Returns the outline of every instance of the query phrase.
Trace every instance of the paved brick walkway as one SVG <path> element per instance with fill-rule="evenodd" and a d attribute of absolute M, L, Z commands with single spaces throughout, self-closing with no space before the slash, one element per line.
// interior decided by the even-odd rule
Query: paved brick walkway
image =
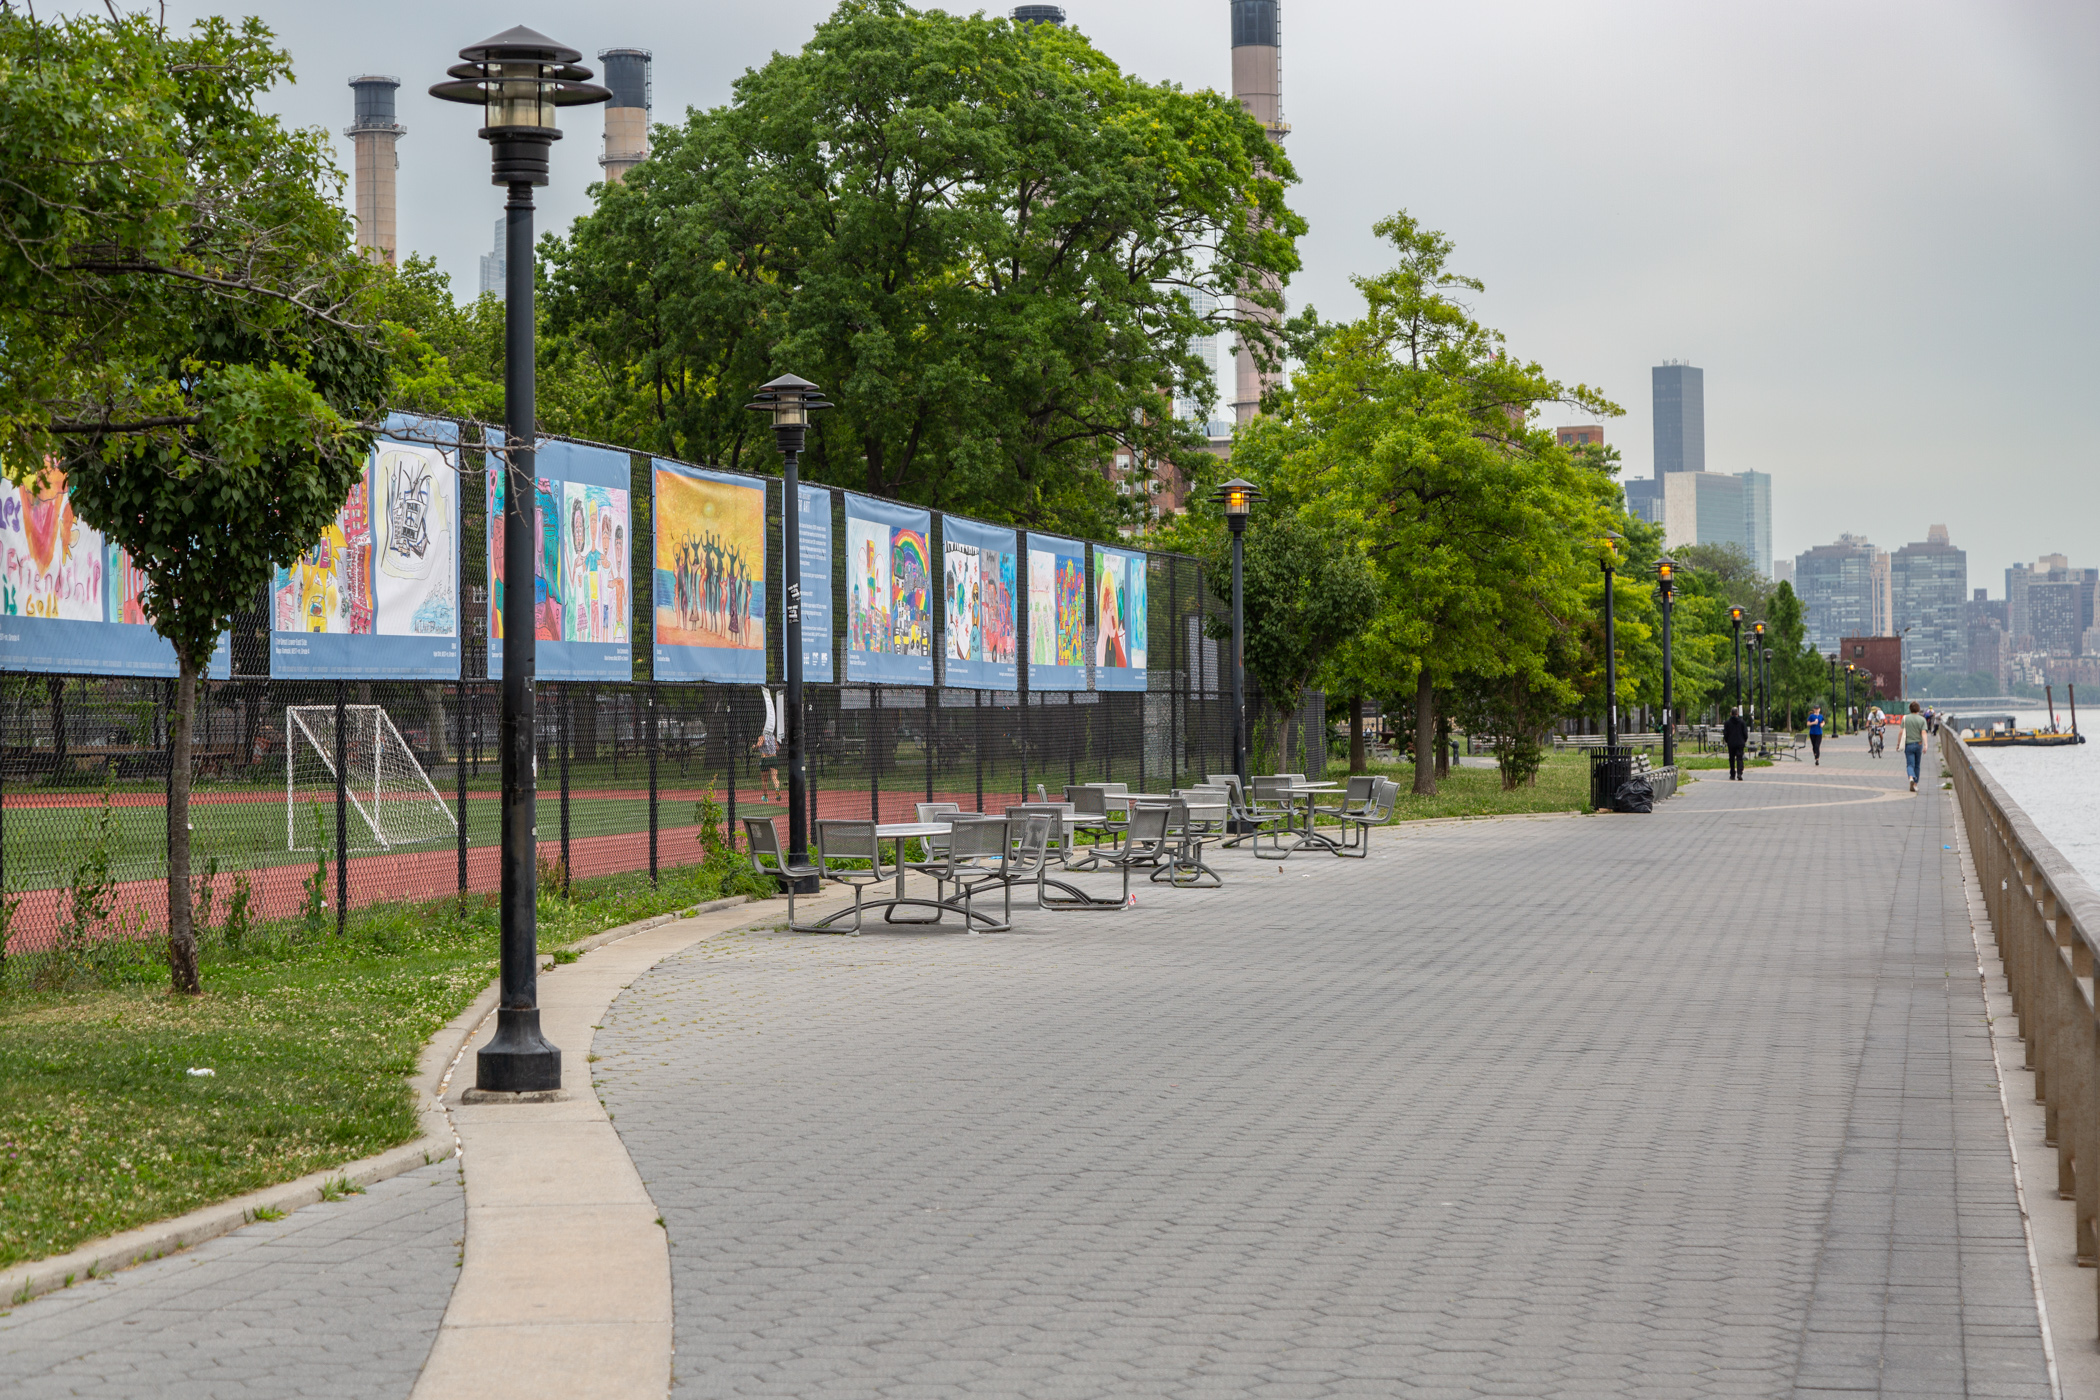
<path fill-rule="evenodd" d="M 87 1396 L 99 1400 L 231 1400 L 235 1397 L 339 1397 L 343 1400 L 385 1400 L 408 1395 L 429 1351 L 456 1275 L 465 1215 L 456 1162 L 444 1161 L 374 1185 L 364 1195 L 293 1212 L 282 1221 L 258 1224 L 173 1256 L 38 1299 L 0 1318 L 0 1393 L 13 1400 Z"/>
<path fill-rule="evenodd" d="M 2048 1395 L 2047 1381 L 1944 797 L 1903 794 L 1898 760 L 1869 764 L 1853 742 L 1819 770 L 1790 764 L 1734 785 L 1713 774 L 1655 815 L 1465 824 L 1384 835 L 1369 862 L 1236 863 L 1223 893 L 1145 891 L 1140 915 L 1024 915 L 1016 935 L 738 936 L 698 946 L 634 983 L 598 1037 L 600 1089 L 666 1220 L 673 1255 L 679 1394 L 831 1396 Z"/>

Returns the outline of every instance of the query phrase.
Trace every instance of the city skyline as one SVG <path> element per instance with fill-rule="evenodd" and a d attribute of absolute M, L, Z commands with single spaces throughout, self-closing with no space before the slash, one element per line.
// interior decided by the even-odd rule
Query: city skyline
<path fill-rule="evenodd" d="M 1474 309 L 1558 378 L 1600 387 L 1627 411 L 1602 425 L 1633 478 L 1652 474 L 1650 369 L 1683 358 L 1707 370 L 1708 470 L 1772 474 L 1774 555 L 1783 559 L 1844 532 L 1910 540 L 1930 520 L 1959 519 L 1979 575 L 2049 552 L 2100 554 L 2075 530 L 2039 531 L 2020 492 L 1965 496 L 1983 462 L 2050 489 L 2055 520 L 2100 517 L 2100 486 L 2077 423 L 2032 406 L 2077 401 L 2100 356 L 2081 328 L 2100 315 L 2100 273 L 2083 253 L 2084 232 L 2100 221 L 2092 130 L 2100 102 L 2078 76 L 2100 58 L 2100 17 L 2083 10 L 1927 5 L 1894 31 L 1867 9 L 1726 12 L 1637 5 L 1498 4 L 1419 12 L 1338 2 L 1289 8 L 1285 23 L 1296 206 L 1312 223 L 1288 298 L 1336 320 L 1361 305 L 1348 279 L 1389 261 L 1369 225 L 1401 206 L 1455 240 L 1454 266 L 1487 282 Z M 250 0 L 292 53 L 300 81 L 267 99 L 288 121 L 327 130 L 345 172 L 351 165 L 349 77 L 365 72 L 400 76 L 399 247 L 433 255 L 461 293 L 473 293 L 500 198 L 479 173 L 472 116 L 424 96 L 459 47 L 519 21 L 515 6 L 473 0 L 440 9 L 379 0 L 357 11 Z M 737 73 L 800 44 L 834 5 L 815 0 L 717 14 L 646 0 L 619 10 L 540 15 L 533 22 L 588 53 L 626 45 L 654 50 L 656 120 L 725 101 Z M 1229 6 L 1222 0 L 1111 7 L 1075 0 L 1067 20 L 1132 73 L 1230 91 Z M 586 186 L 600 174 L 601 117 L 568 116 L 542 224 L 558 231 L 587 207 Z M 1426 49 L 1455 56 L 1392 84 L 1386 56 Z M 1425 139 L 1367 145 L 1355 133 L 1390 128 L 1426 133 Z M 1490 73 L 1504 98 L 1478 113 L 1471 95 Z M 226 8 L 176 0 L 171 25 Z M 1590 97 L 1567 103 L 1565 72 L 1589 74 Z M 1528 178 L 1483 182 L 1480 169 L 1515 167 Z M 1545 426 L 1594 419 L 1572 412 L 1546 415 Z"/>

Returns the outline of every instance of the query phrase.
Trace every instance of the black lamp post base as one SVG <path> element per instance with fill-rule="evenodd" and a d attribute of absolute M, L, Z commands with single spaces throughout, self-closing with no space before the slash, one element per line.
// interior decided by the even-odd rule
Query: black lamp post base
<path fill-rule="evenodd" d="M 561 1086 L 561 1052 L 541 1036 L 538 1008 L 528 1009 L 499 1009 L 496 1036 L 477 1055 L 476 1089 L 486 1092 L 531 1093 L 558 1090 Z"/>

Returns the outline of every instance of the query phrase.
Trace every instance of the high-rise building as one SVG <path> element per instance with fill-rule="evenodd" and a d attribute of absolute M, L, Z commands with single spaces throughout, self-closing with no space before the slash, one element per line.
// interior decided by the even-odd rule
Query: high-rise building
<path fill-rule="evenodd" d="M 1280 17 L 1278 0 L 1230 0 L 1233 95 L 1264 128 L 1272 141 L 1280 145 L 1291 129 L 1282 116 L 1280 97 Z M 1232 408 L 1235 422 L 1246 423 L 1257 414 L 1262 396 L 1276 378 L 1260 371 L 1249 349 L 1243 344 L 1237 347 Z M 1280 313 L 1251 299 L 1242 290 L 1237 312 L 1242 321 L 1258 320 L 1274 324 Z M 1280 281 L 1265 275 L 1263 289 L 1268 294 L 1280 294 Z"/>
<path fill-rule="evenodd" d="M 1650 523 L 1665 524 L 1662 482 L 1656 478 L 1633 478 L 1622 482 L 1629 512 L 1636 518 Z"/>
<path fill-rule="evenodd" d="M 1705 468 L 1703 370 L 1682 361 L 1666 361 L 1652 370 L 1654 446 L 1654 473 L 1659 478 L 1679 471 L 1703 472 Z"/>
<path fill-rule="evenodd" d="M 1176 398 L 1174 407 L 1177 418 L 1199 426 L 1209 440 L 1213 451 L 1229 457 L 1233 424 L 1230 419 L 1215 416 L 1217 404 L 1208 415 L 1196 398 Z M 1219 335 L 1214 333 L 1195 338 L 1190 345 L 1191 351 L 1209 374 L 1214 385 L 1224 384 L 1224 367 L 1231 363 L 1228 355 L 1221 364 Z M 1187 292 L 1194 315 L 1209 316 L 1217 310 L 1217 298 L 1207 291 L 1198 288 Z"/>
<path fill-rule="evenodd" d="M 1905 671 L 1912 672 L 1962 669 L 1968 651 L 1965 618 L 1968 589 L 1965 551 L 1952 546 L 1946 525 L 1932 525 L 1926 541 L 1907 544 L 1891 556 L 1891 630 L 1903 638 Z"/>
<path fill-rule="evenodd" d="M 1967 648 L 1964 671 L 1987 676 L 1997 692 L 2002 692 L 2008 683 L 2011 649 L 2006 626 L 2006 601 L 1989 599 L 1986 588 L 1977 588 L 1963 610 Z"/>
<path fill-rule="evenodd" d="M 2086 595 L 2090 595 L 2090 586 L 2068 578 L 2052 579 L 2029 581 L 2026 586 L 2025 622 L 2032 643 L 2021 650 L 2062 657 L 2077 656 L 2081 649 L 2085 623 Z M 2074 571 L 2064 570 L 2050 573 L 2069 573 Z"/>
<path fill-rule="evenodd" d="M 1025 4 L 1014 7 L 1010 16 L 1016 23 L 1061 26 L 1066 23 L 1066 13 L 1062 7 L 1052 4 Z"/>
<path fill-rule="evenodd" d="M 2069 567 L 2067 556 L 2060 554 L 2042 555 L 2034 565 L 2015 564 L 2006 571 L 2007 630 L 2016 653 L 2046 649 L 2034 641 L 2038 634 L 2029 610 L 2029 588 L 2039 583 L 2091 582 L 2097 572 L 2089 569 L 2074 570 Z M 2093 616 L 2090 600 L 2081 607 L 2086 626 L 2092 626 Z"/>
<path fill-rule="evenodd" d="M 1783 582 L 1793 586 L 1795 573 L 1795 561 L 1787 558 L 1774 558 L 1771 563 L 1771 577 L 1775 583 Z"/>
<path fill-rule="evenodd" d="M 1744 498 L 1747 484 L 1742 477 L 1716 473 L 1680 471 L 1658 476 L 1662 497 L 1666 548 L 1676 549 L 1691 545 L 1732 545 L 1744 552 L 1745 557 L 1756 563 L 1746 532 L 1748 513 Z"/>
<path fill-rule="evenodd" d="M 395 94 L 400 84 L 398 77 L 365 75 L 348 80 L 354 92 L 354 123 L 344 131 L 354 143 L 356 245 L 375 257 L 392 264 L 397 255 L 397 145 L 406 128 L 396 120 Z"/>
<path fill-rule="evenodd" d="M 1877 604 L 1877 558 L 1888 558 L 1863 537 L 1844 533 L 1835 543 L 1812 548 L 1795 557 L 1794 587 L 1805 608 L 1807 641 L 1820 651 L 1829 652 L 1845 638 L 1886 635 Z"/>
<path fill-rule="evenodd" d="M 507 253 L 506 248 L 506 219 L 500 216 L 494 222 L 493 251 L 480 256 L 480 295 L 493 294 L 501 297 L 506 294 Z"/>
<path fill-rule="evenodd" d="M 633 48 L 608 48 L 597 54 L 603 66 L 603 85 L 612 93 L 604 114 L 604 148 L 599 160 L 608 181 L 618 182 L 649 153 L 649 118 L 653 106 L 652 57 L 650 50 Z"/>
<path fill-rule="evenodd" d="M 1742 483 L 1742 496 L 1745 516 L 1743 538 L 1751 560 L 1760 573 L 1768 573 L 1772 567 L 1771 478 L 1769 474 L 1753 470 L 1734 473 Z"/>

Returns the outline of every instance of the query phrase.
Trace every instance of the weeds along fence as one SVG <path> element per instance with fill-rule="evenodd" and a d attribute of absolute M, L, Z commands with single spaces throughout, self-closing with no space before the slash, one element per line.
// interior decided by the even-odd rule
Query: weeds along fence
<path fill-rule="evenodd" d="M 369 907 L 494 894 L 499 876 L 498 688 L 493 682 L 286 681 L 240 675 L 245 647 L 235 646 L 235 679 L 201 684 L 193 746 L 192 903 L 203 925 L 289 921 L 339 930 Z M 811 685 L 805 722 L 810 816 L 908 819 L 919 801 L 949 801 L 982 812 L 1075 782 L 1120 781 L 1134 791 L 1163 791 L 1230 767 L 1230 702 L 1218 661 L 1226 649 L 1203 634 L 1202 615 L 1213 610 L 1192 560 L 1154 555 L 1147 692 L 1015 691 Z M 166 927 L 170 682 L 89 676 L 0 674 L 0 877 L 9 953 L 155 934 Z M 619 875 L 655 880 L 662 871 L 701 862 L 701 804 L 713 802 L 733 833 L 741 816 L 785 815 L 785 762 L 771 770 L 759 753 L 766 703 L 757 686 L 643 681 L 536 685 L 538 845 L 543 884 Z M 1269 764 L 1317 775 L 1325 772 L 1324 696 L 1310 695 L 1284 728 Z"/>

